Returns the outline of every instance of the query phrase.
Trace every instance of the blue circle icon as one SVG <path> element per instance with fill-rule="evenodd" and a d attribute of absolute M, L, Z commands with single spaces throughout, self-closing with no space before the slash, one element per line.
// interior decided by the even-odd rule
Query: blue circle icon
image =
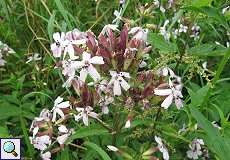
<path fill-rule="evenodd" d="M 3 148 L 5 152 L 13 154 L 16 158 L 18 154 L 15 152 L 15 144 L 13 142 L 9 141 L 8 141 L 3 144 Z"/>

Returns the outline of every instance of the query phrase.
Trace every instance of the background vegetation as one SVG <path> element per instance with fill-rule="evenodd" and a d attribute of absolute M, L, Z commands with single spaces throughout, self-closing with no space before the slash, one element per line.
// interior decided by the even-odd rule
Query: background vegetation
<path fill-rule="evenodd" d="M 178 9 L 176 13 L 182 12 L 188 24 L 195 22 L 201 26 L 201 39 L 195 42 L 183 37 L 169 43 L 156 35 L 158 26 L 162 26 L 167 17 L 172 17 L 174 13 L 160 14 L 158 10 L 149 12 L 145 10 L 152 1 L 148 0 L 127 0 L 127 7 L 124 13 L 125 21 L 134 26 L 140 26 L 149 28 L 150 32 L 149 40 L 153 47 L 149 68 L 152 69 L 163 64 L 170 64 L 178 74 L 182 76 L 185 87 L 184 93 L 185 107 L 180 111 L 173 109 L 169 112 L 163 111 L 159 113 L 157 109 L 151 109 L 139 115 L 133 126 L 132 131 L 123 131 L 117 138 L 116 145 L 120 146 L 125 145 L 124 149 L 131 155 L 135 155 L 136 159 L 141 159 L 139 155 L 148 148 L 156 133 L 161 133 L 167 141 L 175 146 L 181 151 L 174 154 L 173 147 L 169 146 L 172 154 L 171 159 L 184 159 L 186 150 L 182 146 L 188 145 L 194 137 L 202 137 L 211 153 L 211 159 L 230 160 L 230 125 L 229 121 L 230 103 L 230 82 L 229 61 L 230 51 L 226 46 L 226 42 L 230 40 L 230 29 L 229 25 L 230 13 L 221 14 L 222 9 L 230 5 L 229 0 L 177 0 Z M 57 31 L 66 31 L 78 28 L 83 31 L 90 29 L 97 35 L 105 25 L 110 24 L 114 17 L 113 12 L 120 7 L 119 1 L 115 0 L 75 0 L 0 0 L 0 40 L 14 49 L 17 53 L 7 57 L 7 65 L 0 69 L 0 137 L 19 137 L 23 139 L 23 153 L 27 159 L 36 159 L 37 154 L 31 145 L 28 138 L 30 124 L 34 117 L 38 115 L 43 108 L 52 108 L 54 99 L 59 95 L 64 95 L 65 91 L 62 87 L 62 81 L 59 77 L 58 72 L 53 69 L 55 63 L 51 56 L 50 47 L 52 40 L 52 34 Z M 78 132 L 79 136 L 73 139 L 84 139 L 91 141 L 86 146 L 89 151 L 79 149 L 69 152 L 73 148 L 68 147 L 54 158 L 59 159 L 77 159 L 83 155 L 85 160 L 98 159 L 103 152 L 92 144 L 102 146 L 109 143 L 105 141 L 109 136 L 95 126 L 91 128 L 83 128 Z M 38 52 L 42 58 L 40 62 L 26 63 L 28 56 Z M 201 75 L 202 69 L 201 65 L 204 61 L 208 61 L 208 67 L 210 71 L 205 77 Z M 188 124 L 188 132 L 178 136 L 176 128 L 181 129 L 184 122 Z M 215 120 L 221 127 L 221 131 L 214 128 L 211 124 Z M 198 122 L 198 131 L 194 132 L 194 126 Z M 114 160 L 121 157 L 112 155 Z M 223 45 L 216 45 L 216 41 Z M 154 122 L 157 116 L 159 121 Z M 175 52 L 172 46 L 176 46 Z M 124 116 L 120 117 L 124 120 Z"/>

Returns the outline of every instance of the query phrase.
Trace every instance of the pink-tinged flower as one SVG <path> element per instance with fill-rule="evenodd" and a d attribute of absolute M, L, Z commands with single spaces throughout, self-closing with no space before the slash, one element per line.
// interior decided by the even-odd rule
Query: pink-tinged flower
<path fill-rule="evenodd" d="M 90 54 L 86 52 L 85 51 L 82 55 L 82 61 L 78 61 L 77 67 L 80 68 L 81 68 L 80 75 L 79 79 L 84 82 L 85 82 L 86 79 L 88 74 L 92 77 L 94 81 L 97 81 L 101 79 L 99 78 L 101 78 L 99 73 L 98 73 L 96 69 L 93 65 L 96 64 L 100 64 L 98 65 L 104 64 L 103 58 L 100 56 L 95 56 L 91 58 L 91 54 Z"/>
<path fill-rule="evenodd" d="M 72 133 L 69 129 L 66 129 L 68 128 L 64 125 L 60 125 L 58 128 L 59 134 L 60 134 L 57 138 L 57 142 L 61 145 L 63 145 L 68 138 Z"/>
<path fill-rule="evenodd" d="M 155 141 L 157 142 L 159 151 L 162 152 L 163 156 L 163 159 L 165 160 L 169 160 L 169 155 L 168 151 L 166 147 L 163 143 L 160 137 L 156 136 L 155 137 Z"/>
<path fill-rule="evenodd" d="M 84 108 L 76 107 L 76 109 L 79 113 L 76 115 L 74 115 L 76 121 L 80 121 L 78 120 L 82 119 L 84 124 L 87 126 L 88 126 L 88 121 L 89 117 L 96 118 L 97 118 L 98 114 L 94 112 L 93 113 L 93 108 L 89 106 L 88 106 Z"/>
<path fill-rule="evenodd" d="M 74 46 L 85 45 L 87 40 L 86 38 L 80 39 L 74 39 L 79 37 L 76 36 L 79 36 L 77 32 L 76 31 L 72 32 L 74 31 L 70 31 L 66 33 L 64 44 L 65 47 L 64 52 L 64 59 L 67 53 L 68 53 L 70 59 L 73 60 L 78 59 L 78 55 L 77 57 L 75 54 Z M 77 37 L 74 37 L 75 36 Z"/>
<path fill-rule="evenodd" d="M 47 151 L 48 152 L 42 153 L 40 155 L 42 159 L 43 160 L 51 160 L 51 152 Z"/>
<path fill-rule="evenodd" d="M 4 66 L 6 62 L 3 58 L 2 60 L 0 56 L 0 66 Z"/>
<path fill-rule="evenodd" d="M 111 151 L 116 152 L 120 150 L 116 147 L 111 145 L 107 145 L 108 150 Z"/>
<path fill-rule="evenodd" d="M 59 96 L 59 98 L 58 96 L 54 103 L 54 106 L 52 110 L 53 113 L 52 122 L 56 122 L 56 119 L 57 113 L 63 120 L 65 116 L 63 111 L 61 110 L 64 109 L 69 108 L 70 106 L 70 105 L 69 101 L 67 101 L 63 102 L 63 98 Z"/>
<path fill-rule="evenodd" d="M 186 154 L 187 152 L 187 157 L 191 159 L 194 159 L 195 160 L 200 158 L 198 157 L 202 155 L 202 150 L 201 152 L 202 147 L 200 146 L 204 145 L 204 143 L 202 139 L 195 139 L 191 142 L 193 143 L 189 145 L 190 150 L 187 151 Z"/>
<path fill-rule="evenodd" d="M 31 144 L 33 144 L 34 148 L 39 149 L 37 150 L 42 150 L 42 151 L 48 148 L 48 147 L 51 143 L 51 140 L 49 136 L 47 135 L 42 135 L 44 136 L 36 137 L 34 138 L 30 137 Z"/>
<path fill-rule="evenodd" d="M 147 41 L 148 30 L 147 29 L 143 29 L 140 27 L 133 27 L 135 28 L 131 28 L 131 31 L 130 29 L 129 34 L 133 35 L 133 38 L 139 40 L 141 40 L 145 42 Z"/>
<path fill-rule="evenodd" d="M 165 108 L 163 109 L 168 109 L 168 108 L 173 102 L 174 99 L 175 103 L 175 104 L 177 107 L 179 109 L 183 107 L 183 102 L 181 98 L 183 98 L 183 96 L 181 92 L 182 86 L 181 84 L 174 86 L 171 80 L 169 78 L 169 87 L 171 88 L 167 89 L 158 89 L 160 88 L 154 89 L 154 94 L 156 95 L 163 96 L 167 96 L 163 102 L 162 101 L 161 107 Z"/>
<path fill-rule="evenodd" d="M 35 117 L 33 121 L 32 122 L 30 129 L 30 133 L 31 131 L 33 135 L 32 137 L 35 138 L 35 137 L 39 131 L 40 127 L 44 126 L 42 125 L 44 124 L 49 121 L 50 121 L 50 119 L 51 115 L 49 110 L 47 109 L 43 109 L 41 112 L 39 117 Z"/>
<path fill-rule="evenodd" d="M 108 105 L 112 103 L 114 100 L 114 98 L 110 96 L 107 96 L 107 94 L 104 98 L 102 95 L 99 101 L 99 104 L 102 108 L 102 113 L 104 114 L 108 114 L 109 112 L 109 110 Z"/>
<path fill-rule="evenodd" d="M 51 49 L 53 53 L 53 56 L 57 58 L 61 57 L 62 53 L 62 52 L 64 49 L 65 33 L 62 32 L 61 34 L 57 32 L 53 34 L 53 38 L 55 42 L 56 43 L 51 44 Z"/>
<path fill-rule="evenodd" d="M 63 67 L 62 73 L 64 76 L 73 77 L 75 76 L 75 72 L 78 66 L 76 65 L 78 64 L 77 61 L 62 61 L 62 69 Z"/>
<path fill-rule="evenodd" d="M 112 77 L 108 85 L 113 85 L 113 91 L 114 95 L 119 95 L 117 96 L 121 95 L 121 88 L 123 88 L 126 92 L 130 87 L 130 85 L 123 79 L 125 78 L 130 79 L 130 77 L 129 73 L 125 72 L 121 72 L 117 73 L 116 71 L 110 71 L 110 74 Z"/>

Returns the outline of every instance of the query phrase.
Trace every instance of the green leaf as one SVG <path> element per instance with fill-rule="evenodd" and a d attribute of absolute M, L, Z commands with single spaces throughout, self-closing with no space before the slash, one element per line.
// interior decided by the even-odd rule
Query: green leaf
<path fill-rule="evenodd" d="M 207 120 L 200 111 L 191 105 L 189 107 L 192 115 L 197 121 L 200 126 L 205 130 L 210 137 L 220 136 L 220 134 L 217 129 L 218 128 L 214 128 L 210 121 Z"/>
<path fill-rule="evenodd" d="M 213 0 L 193 0 L 192 2 L 192 6 L 196 7 L 209 6 L 212 1 Z"/>
<path fill-rule="evenodd" d="M 173 43 L 165 41 L 165 40 L 162 36 L 155 33 L 149 33 L 148 38 L 149 43 L 154 47 L 158 49 L 162 52 L 168 53 L 177 52 L 178 50 L 177 45 Z"/>
<path fill-rule="evenodd" d="M 72 29 L 73 28 L 69 20 L 68 16 L 67 11 L 62 4 L 63 3 L 59 0 L 55 0 L 55 2 L 59 11 L 65 20 L 65 22 L 66 22 L 69 29 Z"/>
<path fill-rule="evenodd" d="M 184 7 L 183 9 L 194 12 L 201 13 L 205 14 L 206 15 L 211 18 L 215 19 L 216 20 L 221 24 L 225 26 L 227 29 L 228 27 L 228 26 L 227 22 L 225 18 L 221 13 L 220 10 L 219 10 L 215 8 L 206 6 L 200 7 L 188 6 L 190 7 Z"/>
<path fill-rule="evenodd" d="M 105 135 L 109 134 L 108 130 L 105 129 L 97 126 L 91 126 L 87 127 L 84 127 L 77 130 L 68 140 L 68 142 L 70 142 L 74 140 L 75 139 L 76 139 L 92 136 L 101 135 Z"/>
<path fill-rule="evenodd" d="M 193 55 L 200 56 L 222 56 L 226 53 L 227 49 L 227 48 L 220 46 L 219 46 L 215 44 L 201 44 L 201 45 L 190 48 L 187 51 L 188 53 Z"/>
<path fill-rule="evenodd" d="M 189 107 L 192 115 L 197 121 L 199 125 L 200 125 L 202 129 L 204 129 L 207 134 L 206 141 L 205 141 L 209 148 L 215 152 L 221 160 L 229 160 L 230 158 L 230 151 L 229 153 L 230 147 L 230 140 L 229 138 L 225 138 L 221 137 L 221 136 L 217 128 L 214 128 L 210 121 L 209 121 L 205 118 L 201 112 L 191 105 Z"/>
<path fill-rule="evenodd" d="M 191 96 L 191 104 L 194 106 L 199 106 L 203 103 L 204 99 L 208 92 L 209 88 L 209 86 L 207 85 L 203 87 L 196 91 L 195 92 L 188 88 L 189 95 Z"/>
<path fill-rule="evenodd" d="M 9 137 L 8 130 L 6 126 L 0 126 L 0 137 L 5 138 Z"/>
<path fill-rule="evenodd" d="M 54 40 L 53 39 L 52 36 L 54 31 L 54 27 L 55 15 L 57 13 L 53 12 L 48 22 L 47 29 L 50 41 Z"/>
<path fill-rule="evenodd" d="M 62 149 L 61 152 L 58 154 L 57 159 L 58 160 L 69 160 L 70 159 L 69 156 L 69 148 L 66 146 L 63 151 Z"/>
<path fill-rule="evenodd" d="M 90 148 L 94 150 L 101 156 L 102 160 L 111 160 L 111 159 L 107 153 L 100 147 L 96 144 L 94 143 L 89 142 L 85 142 L 84 144 L 85 146 Z"/>
<path fill-rule="evenodd" d="M 20 108 L 12 104 L 6 102 L 2 102 L 1 104 L 0 102 L 0 120 L 9 118 L 10 117 L 14 116 L 18 116 L 22 113 L 21 112 Z"/>

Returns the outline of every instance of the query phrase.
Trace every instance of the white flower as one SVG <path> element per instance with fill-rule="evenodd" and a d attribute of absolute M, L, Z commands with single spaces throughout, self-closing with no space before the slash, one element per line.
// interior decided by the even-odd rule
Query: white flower
<path fill-rule="evenodd" d="M 86 79 L 88 74 L 92 77 L 94 81 L 97 81 L 101 79 L 99 78 L 101 78 L 99 73 L 98 73 L 96 69 L 93 65 L 94 64 L 104 64 L 103 57 L 99 56 L 95 56 L 91 58 L 91 54 L 87 53 L 88 52 L 83 52 L 82 57 L 82 61 L 78 61 L 77 63 L 77 67 L 80 68 L 81 68 L 80 75 L 79 79 L 84 82 L 85 82 Z"/>
<path fill-rule="evenodd" d="M 146 62 L 142 60 L 139 65 L 139 68 L 143 68 L 147 66 L 147 63 Z"/>
<path fill-rule="evenodd" d="M 221 128 L 216 121 L 213 121 L 212 124 L 214 127 L 220 130 Z"/>
<path fill-rule="evenodd" d="M 163 67 L 157 70 L 157 74 L 161 76 L 165 76 L 166 78 L 166 76 L 175 77 L 175 73 L 168 67 Z"/>
<path fill-rule="evenodd" d="M 58 33 L 54 33 L 53 36 L 53 40 L 54 38 L 55 43 L 51 44 L 51 49 L 53 53 L 53 56 L 57 58 L 60 57 L 61 57 L 62 52 L 64 48 L 65 35 L 66 34 L 62 32 L 61 34 L 57 32 Z"/>
<path fill-rule="evenodd" d="M 224 13 L 229 10 L 230 6 L 228 6 L 222 9 L 222 14 L 226 14 Z"/>
<path fill-rule="evenodd" d="M 160 33 L 164 38 L 164 39 L 168 41 L 170 39 L 171 35 L 167 30 L 166 27 L 169 23 L 169 20 L 167 20 L 163 23 L 165 24 L 161 27 L 160 28 Z"/>
<path fill-rule="evenodd" d="M 116 23 L 122 19 L 121 15 L 122 13 L 122 9 L 121 7 L 120 11 L 116 10 L 115 9 L 114 14 L 116 17 L 112 22 L 113 24 Z"/>
<path fill-rule="evenodd" d="M 187 152 L 187 157 L 191 159 L 195 159 L 193 160 L 200 158 L 198 157 L 202 155 L 201 147 L 202 149 L 201 145 L 204 145 L 204 143 L 202 139 L 195 139 L 191 142 L 193 143 L 189 145 L 190 150 L 187 151 L 186 154 Z"/>
<path fill-rule="evenodd" d="M 145 43 L 147 41 L 148 29 L 143 29 L 140 27 L 133 27 L 129 32 L 129 34 L 132 34 L 134 39 L 141 40 L 143 40 Z"/>
<path fill-rule="evenodd" d="M 65 39 L 64 43 L 63 43 L 65 47 L 64 51 L 64 55 L 63 57 L 64 59 L 67 53 L 68 53 L 70 59 L 73 60 L 78 59 L 78 56 L 75 56 L 74 44 L 75 45 L 81 45 L 86 44 L 86 39 L 82 38 L 84 39 L 74 40 L 73 41 L 73 36 L 76 35 L 76 34 L 77 33 L 75 29 L 74 32 L 72 31 L 66 33 Z"/>
<path fill-rule="evenodd" d="M 163 6 L 160 6 L 160 11 L 163 13 L 165 13 L 166 10 L 165 9 Z"/>
<path fill-rule="evenodd" d="M 182 32 L 186 33 L 188 29 L 188 27 L 183 25 L 184 24 L 180 24 L 179 27 L 179 33 L 183 33 Z"/>
<path fill-rule="evenodd" d="M 51 140 L 49 136 L 47 135 L 43 135 L 45 136 L 36 137 L 34 138 L 30 137 L 31 144 L 33 144 L 34 148 L 39 149 L 37 150 L 42 150 L 42 151 L 46 149 L 47 149 L 47 147 L 51 144 Z"/>
<path fill-rule="evenodd" d="M 98 114 L 97 116 L 97 113 L 91 111 L 93 111 L 93 108 L 89 106 L 88 106 L 84 108 L 82 108 L 76 107 L 76 109 L 79 113 L 76 115 L 74 115 L 76 121 L 80 121 L 78 120 L 82 119 L 84 124 L 87 126 L 88 126 L 88 120 L 89 116 L 93 118 L 97 118 Z"/>
<path fill-rule="evenodd" d="M 230 46 L 230 42 L 226 42 L 226 47 L 229 48 Z"/>
<path fill-rule="evenodd" d="M 107 145 L 108 150 L 116 152 L 119 150 L 117 147 L 111 145 Z"/>
<path fill-rule="evenodd" d="M 164 160 L 169 160 L 169 154 L 167 149 L 163 143 L 160 137 L 155 136 L 155 140 L 158 144 L 158 148 L 160 151 L 161 153 L 162 151 L 163 157 Z"/>
<path fill-rule="evenodd" d="M 179 34 L 179 30 L 178 29 L 174 29 L 172 32 L 173 37 L 176 39 Z"/>
<path fill-rule="evenodd" d="M 41 56 L 40 58 L 38 53 L 36 53 L 31 56 L 27 58 L 29 59 L 25 62 L 28 63 L 32 61 L 36 61 L 41 60 Z"/>
<path fill-rule="evenodd" d="M 116 28 L 118 28 L 118 25 L 110 24 L 106 25 L 105 25 L 102 30 L 101 33 L 101 34 L 105 35 L 106 33 L 108 36 L 109 32 L 107 31 L 111 30 L 116 31 L 120 31 Z"/>
<path fill-rule="evenodd" d="M 40 153 L 42 154 L 40 155 L 42 159 L 43 160 L 51 160 L 51 152 L 48 151 L 44 153 Z"/>
<path fill-rule="evenodd" d="M 6 62 L 5 60 L 0 58 L 0 66 L 4 66 Z"/>
<path fill-rule="evenodd" d="M 180 99 L 184 97 L 183 96 L 181 92 L 181 90 L 182 86 L 180 84 L 175 86 L 174 88 L 172 81 L 169 78 L 169 83 L 170 89 L 155 89 L 154 92 L 155 95 L 163 96 L 167 96 L 163 102 L 162 101 L 161 107 L 165 108 L 163 109 L 168 109 L 168 108 L 172 103 L 174 98 L 175 104 L 179 110 L 182 106 L 183 108 L 183 101 Z"/>
<path fill-rule="evenodd" d="M 159 0 L 154 0 L 153 3 L 157 8 L 158 6 L 159 8 L 160 4 Z"/>
<path fill-rule="evenodd" d="M 168 0 L 168 8 L 171 8 L 174 1 L 175 0 Z"/>
<path fill-rule="evenodd" d="M 130 119 L 128 119 L 125 124 L 125 128 L 130 128 L 131 127 L 131 123 Z"/>
<path fill-rule="evenodd" d="M 186 126 L 185 122 L 180 130 L 179 128 L 178 134 L 180 134 L 184 132 L 186 132 L 187 129 Z"/>
<path fill-rule="evenodd" d="M 64 76 L 73 77 L 75 76 L 75 72 L 77 68 L 77 62 L 75 61 L 62 61 L 62 66 L 63 68 L 62 73 Z"/>
<path fill-rule="evenodd" d="M 30 133 L 32 130 L 33 136 L 34 139 L 37 134 L 39 130 L 39 128 L 37 124 L 35 123 L 39 122 L 37 123 L 44 121 L 50 121 L 50 117 L 51 115 L 49 110 L 47 109 L 43 109 L 41 112 L 39 117 L 35 117 L 31 124 L 30 129 Z"/>
<path fill-rule="evenodd" d="M 110 96 L 106 95 L 104 98 L 102 95 L 99 101 L 99 104 L 102 108 L 102 113 L 104 114 L 108 114 L 109 112 L 108 105 L 112 103 L 114 100 L 114 98 Z"/>
<path fill-rule="evenodd" d="M 113 83 L 113 91 L 114 95 L 119 95 L 117 96 L 121 95 L 121 86 L 126 92 L 130 87 L 130 85 L 125 81 L 123 77 L 130 79 L 130 77 L 129 73 L 125 72 L 121 72 L 117 73 L 116 71 L 110 71 L 110 74 L 112 77 L 108 85 L 112 85 Z"/>
<path fill-rule="evenodd" d="M 68 138 L 71 134 L 71 131 L 67 129 L 65 125 L 60 125 L 58 128 L 58 130 L 61 135 L 57 137 L 57 140 L 60 145 L 63 145 Z"/>
<path fill-rule="evenodd" d="M 59 96 L 59 98 L 58 96 L 54 103 L 54 106 L 52 110 L 53 113 L 52 122 L 55 122 L 56 120 L 56 114 L 58 114 L 63 120 L 65 116 L 62 110 L 63 109 L 70 107 L 70 105 L 69 101 L 62 102 L 63 100 L 63 98 Z"/>

